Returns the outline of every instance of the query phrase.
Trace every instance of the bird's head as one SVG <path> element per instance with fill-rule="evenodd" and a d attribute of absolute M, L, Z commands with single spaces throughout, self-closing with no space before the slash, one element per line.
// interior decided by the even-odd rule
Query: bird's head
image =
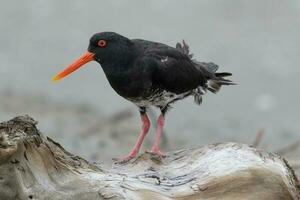
<path fill-rule="evenodd" d="M 122 59 L 130 51 L 132 44 L 131 40 L 125 37 L 113 32 L 100 32 L 102 33 L 97 33 L 93 35 L 90 39 L 89 45 L 87 51 L 83 53 L 80 57 L 75 60 L 63 70 L 56 75 L 52 79 L 53 81 L 57 81 L 73 72 L 87 63 L 91 61 L 96 61 L 101 64 L 105 65 L 106 63 L 110 63 L 123 60 Z"/>

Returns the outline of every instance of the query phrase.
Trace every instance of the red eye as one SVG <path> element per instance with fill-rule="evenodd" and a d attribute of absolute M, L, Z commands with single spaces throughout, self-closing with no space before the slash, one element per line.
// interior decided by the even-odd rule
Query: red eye
<path fill-rule="evenodd" d="M 99 40 L 98 42 L 98 46 L 103 47 L 105 47 L 107 43 L 106 42 L 105 40 Z"/>

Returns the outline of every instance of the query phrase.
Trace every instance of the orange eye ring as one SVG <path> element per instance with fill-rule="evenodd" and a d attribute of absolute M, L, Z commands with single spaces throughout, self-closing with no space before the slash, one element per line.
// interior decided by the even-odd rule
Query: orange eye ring
<path fill-rule="evenodd" d="M 97 44 L 99 45 L 97 46 L 104 47 L 105 47 L 107 43 L 105 40 L 99 40 Z"/>

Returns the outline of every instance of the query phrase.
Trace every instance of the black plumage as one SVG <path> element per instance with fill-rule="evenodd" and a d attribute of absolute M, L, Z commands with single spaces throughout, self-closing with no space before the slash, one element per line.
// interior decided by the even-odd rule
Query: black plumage
<path fill-rule="evenodd" d="M 112 88 L 121 96 L 132 102 L 139 107 L 144 126 L 150 123 L 145 110 L 150 106 L 155 106 L 161 109 L 162 114 L 158 121 L 157 136 L 151 151 L 155 153 L 160 153 L 158 146 L 161 132 L 164 122 L 164 113 L 168 110 L 169 105 L 179 100 L 192 95 L 197 104 L 201 104 L 203 95 L 209 90 L 214 93 L 218 92 L 222 85 L 230 85 L 235 84 L 230 80 L 225 78 L 232 75 L 226 72 L 217 72 L 218 66 L 213 63 L 200 62 L 194 59 L 192 54 L 190 54 L 188 45 L 183 40 L 182 44 L 177 43 L 176 48 L 160 43 L 138 39 L 130 39 L 113 32 L 101 32 L 93 35 L 90 40 L 88 51 L 63 71 L 53 78 L 57 80 L 72 72 L 87 62 L 93 60 L 97 61 L 101 66 Z M 135 156 L 148 129 L 143 126 L 143 130 L 139 139 L 134 149 L 125 159 L 131 158 Z"/>
<path fill-rule="evenodd" d="M 195 95 L 195 102 L 200 102 L 199 98 L 204 94 L 207 89 L 215 93 L 219 90 L 222 85 L 229 85 L 234 83 L 222 77 L 232 75 L 229 73 L 216 73 L 218 66 L 212 63 L 199 62 L 192 59 L 192 55 L 190 54 L 188 45 L 183 40 L 183 44 L 178 43 L 175 48 L 160 43 L 137 39 L 130 40 L 118 34 L 109 32 L 95 34 L 90 41 L 89 51 L 95 53 L 95 58 L 101 65 L 111 85 L 115 90 L 119 94 L 125 98 L 135 103 L 138 107 L 156 106 L 163 109 L 168 107 L 169 104 L 190 95 Z M 107 48 L 99 48 L 96 42 L 104 38 L 107 42 Z"/>

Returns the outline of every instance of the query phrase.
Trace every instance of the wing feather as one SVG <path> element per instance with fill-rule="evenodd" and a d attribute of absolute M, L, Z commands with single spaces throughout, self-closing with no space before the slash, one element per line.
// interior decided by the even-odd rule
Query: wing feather
<path fill-rule="evenodd" d="M 194 89 L 200 86 L 204 86 L 206 84 L 207 80 L 204 73 L 196 67 L 192 60 L 189 57 L 175 49 L 168 49 L 166 50 L 157 50 L 149 52 L 148 51 L 146 55 L 147 59 L 151 60 L 150 62 L 153 68 L 154 68 L 153 73 L 153 83 L 157 85 L 162 89 L 178 94 L 186 92 Z"/>

